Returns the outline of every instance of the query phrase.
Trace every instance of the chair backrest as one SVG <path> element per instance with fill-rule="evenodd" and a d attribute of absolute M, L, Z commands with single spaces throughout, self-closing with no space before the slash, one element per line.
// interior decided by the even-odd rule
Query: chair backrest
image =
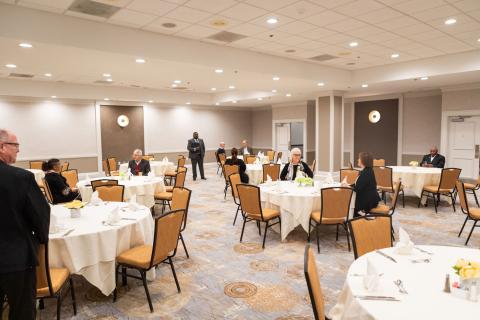
<path fill-rule="evenodd" d="M 185 167 L 186 158 L 182 156 L 183 157 L 179 157 L 177 161 L 177 171 L 178 169 L 178 168 Z"/>
<path fill-rule="evenodd" d="M 77 186 L 78 180 L 78 173 L 76 169 L 69 169 L 71 170 L 62 171 L 61 174 L 66 180 L 70 188 L 74 188 Z"/>
<path fill-rule="evenodd" d="M 219 155 L 218 153 L 218 157 L 220 164 L 224 165 L 226 160 L 226 154 L 224 153 L 220 153 Z"/>
<path fill-rule="evenodd" d="M 172 192 L 171 209 L 172 210 L 176 210 L 183 209 L 185 210 L 184 219 L 182 226 L 182 231 L 185 229 L 187 221 L 189 205 L 192 191 L 189 189 L 182 187 L 180 188 L 175 186 Z"/>
<path fill-rule="evenodd" d="M 63 171 L 61 172 L 65 171 L 69 169 L 69 162 L 66 161 L 62 163 L 61 171 Z"/>
<path fill-rule="evenodd" d="M 184 219 L 185 209 L 178 209 L 180 210 L 175 210 L 163 215 L 155 217 L 155 225 L 153 247 L 150 263 L 150 268 L 160 263 L 168 257 L 175 255 L 182 223 Z"/>
<path fill-rule="evenodd" d="M 275 152 L 274 150 L 271 150 L 267 151 L 267 156 L 270 162 L 274 161 L 275 156 Z"/>
<path fill-rule="evenodd" d="M 52 296 L 54 295 L 54 292 L 51 280 L 50 270 L 49 266 L 48 249 L 48 244 L 39 244 L 38 249 L 38 265 L 36 268 L 36 289 L 42 289 L 48 287 L 49 295 Z"/>
<path fill-rule="evenodd" d="M 110 173 L 112 171 L 116 171 L 118 170 L 117 165 L 116 158 L 114 157 L 112 157 L 107 159 Z"/>
<path fill-rule="evenodd" d="M 323 218 L 333 218 L 338 219 L 342 218 L 347 220 L 349 213 L 351 200 L 353 192 L 353 189 L 348 187 L 332 187 L 321 189 L 321 207 L 320 224 Z"/>
<path fill-rule="evenodd" d="M 461 169 L 457 168 L 445 168 L 443 169 L 442 170 L 441 177 L 439 185 L 439 190 L 444 189 L 452 190 L 455 186 L 456 181 L 458 180 L 461 172 Z"/>
<path fill-rule="evenodd" d="M 93 190 L 94 192 L 96 188 L 101 186 L 105 186 L 118 185 L 118 180 L 114 179 L 100 179 L 96 180 L 91 180 L 90 184 L 91 184 Z"/>
<path fill-rule="evenodd" d="M 254 155 L 247 155 L 245 161 L 247 164 L 251 164 L 255 163 L 256 159 L 256 156 Z"/>
<path fill-rule="evenodd" d="M 42 178 L 42 182 L 43 186 L 42 186 L 45 192 L 45 195 L 49 203 L 53 204 L 53 197 L 49 186 L 45 178 Z"/>
<path fill-rule="evenodd" d="M 108 163 L 106 159 L 103 159 L 102 162 L 102 168 L 106 175 L 106 176 L 110 176 L 110 170 L 108 166 Z"/>
<path fill-rule="evenodd" d="M 233 174 L 232 174 L 228 177 L 232 191 L 232 196 L 236 204 L 239 204 L 239 202 L 237 202 L 239 198 L 238 195 L 237 185 L 240 184 L 241 184 L 241 180 L 240 175 L 239 173 L 235 173 Z"/>
<path fill-rule="evenodd" d="M 95 188 L 94 191 L 98 191 L 98 195 L 100 199 L 104 201 L 119 202 L 123 202 L 124 200 L 124 186 L 122 185 L 103 185 L 105 186 L 100 186 Z"/>
<path fill-rule="evenodd" d="M 30 169 L 42 170 L 42 167 L 43 161 L 30 161 L 30 164 L 29 162 Z"/>
<path fill-rule="evenodd" d="M 373 159 L 373 166 L 385 166 L 385 159 Z"/>
<path fill-rule="evenodd" d="M 154 159 L 154 156 L 152 155 L 145 155 L 141 157 L 143 158 L 142 159 L 149 161 Z"/>
<path fill-rule="evenodd" d="M 184 186 L 186 176 L 187 168 L 185 167 L 179 167 L 176 175 L 175 182 L 175 187 L 180 188 Z"/>
<path fill-rule="evenodd" d="M 315 173 L 316 165 L 316 159 L 314 159 L 310 167 L 311 171 L 314 173 Z"/>
<path fill-rule="evenodd" d="M 361 172 L 355 169 L 340 169 L 340 182 L 344 180 L 346 176 L 346 180 L 348 184 L 354 184 L 356 181 L 360 173 Z"/>
<path fill-rule="evenodd" d="M 235 173 L 239 173 L 239 166 L 237 165 L 224 165 L 223 168 L 223 172 L 225 179 L 225 180 L 227 184 L 229 183 L 228 178 L 231 174 Z"/>
<path fill-rule="evenodd" d="M 456 185 L 456 189 L 458 193 L 459 198 L 461 207 L 463 213 L 468 214 L 469 214 L 469 211 L 468 202 L 463 182 L 459 180 L 457 180 Z"/>
<path fill-rule="evenodd" d="M 395 210 L 398 199 L 398 198 L 402 185 L 401 181 L 400 180 L 396 182 L 395 182 L 393 186 L 394 194 L 393 192 L 392 201 L 391 210 L 392 210 L 391 214 L 393 214 Z"/>
<path fill-rule="evenodd" d="M 304 272 L 306 280 L 315 320 L 325 320 L 325 310 L 323 293 L 321 288 L 320 281 L 316 265 L 313 248 L 312 249 L 308 243 L 305 248 L 304 259 Z"/>
<path fill-rule="evenodd" d="M 263 214 L 261 206 L 260 197 L 260 191 L 259 187 L 253 185 L 245 184 L 238 184 L 237 187 L 238 194 L 242 211 L 248 214 L 257 215 L 261 216 L 263 222 Z"/>
<path fill-rule="evenodd" d="M 270 176 L 270 177 L 272 181 L 276 181 L 279 179 L 280 171 L 280 164 L 264 164 L 263 167 L 263 180 L 264 182 L 267 181 L 267 175 Z"/>
<path fill-rule="evenodd" d="M 277 163 L 279 159 L 281 159 L 283 154 L 282 151 L 278 151 L 280 152 L 277 152 L 277 156 L 275 162 Z"/>
<path fill-rule="evenodd" d="M 382 215 L 378 215 L 358 217 L 348 221 L 354 252 L 355 259 L 369 252 L 393 246 L 392 245 L 392 237 L 391 233 L 392 225 L 391 215 Z"/>
<path fill-rule="evenodd" d="M 383 166 L 374 166 L 373 169 L 375 178 L 377 185 L 386 188 L 393 188 L 392 175 L 392 168 Z"/>

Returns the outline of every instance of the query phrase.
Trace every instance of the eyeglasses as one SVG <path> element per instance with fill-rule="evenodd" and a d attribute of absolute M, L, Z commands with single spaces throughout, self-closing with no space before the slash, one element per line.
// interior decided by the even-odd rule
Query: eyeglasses
<path fill-rule="evenodd" d="M 20 144 L 19 143 L 11 142 L 3 142 L 3 144 L 15 146 L 17 148 L 19 148 Z"/>

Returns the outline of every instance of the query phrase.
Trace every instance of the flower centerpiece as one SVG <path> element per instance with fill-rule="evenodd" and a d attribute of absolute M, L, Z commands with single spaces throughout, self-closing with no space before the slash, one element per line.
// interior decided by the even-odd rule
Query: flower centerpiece
<path fill-rule="evenodd" d="M 409 166 L 413 167 L 417 167 L 419 166 L 419 162 L 417 161 L 410 161 L 409 164 Z"/>
<path fill-rule="evenodd" d="M 306 177 L 297 177 L 295 180 L 296 183 L 300 186 L 309 186 L 309 187 L 313 186 L 314 182 L 312 178 Z"/>
<path fill-rule="evenodd" d="M 468 261 L 464 259 L 459 259 L 453 267 L 455 274 L 459 276 L 459 281 L 453 283 L 453 289 L 464 291 L 460 294 L 463 296 L 476 301 L 478 293 L 478 288 L 480 285 L 480 262 Z"/>
<path fill-rule="evenodd" d="M 85 205 L 86 204 L 79 200 L 74 200 L 63 205 L 68 209 L 70 209 L 70 213 L 72 218 L 76 218 L 80 217 L 81 210 Z"/>

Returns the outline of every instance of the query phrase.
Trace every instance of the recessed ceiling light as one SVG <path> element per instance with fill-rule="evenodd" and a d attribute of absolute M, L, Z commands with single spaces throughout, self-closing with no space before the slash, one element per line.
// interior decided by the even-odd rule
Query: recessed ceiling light
<path fill-rule="evenodd" d="M 54 99 L 58 97 L 54 95 L 52 95 L 52 96 L 50 97 Z"/>
<path fill-rule="evenodd" d="M 278 18 L 274 17 L 269 17 L 271 18 L 267 19 L 267 23 L 270 24 L 274 24 L 278 23 Z"/>
<path fill-rule="evenodd" d="M 392 55 L 391 53 L 391 58 L 395 58 L 394 59 L 399 57 L 400 55 L 397 53 L 393 53 Z"/>
<path fill-rule="evenodd" d="M 235 89 L 235 86 L 231 85 L 227 88 L 231 89 Z"/>
<path fill-rule="evenodd" d="M 138 63 L 144 63 L 147 61 L 145 59 L 141 58 L 137 58 L 135 61 Z"/>
<path fill-rule="evenodd" d="M 215 73 L 219 73 L 217 74 L 223 73 L 223 69 L 215 69 Z"/>
<path fill-rule="evenodd" d="M 451 18 L 447 19 L 444 23 L 447 25 L 451 25 L 456 23 L 457 21 L 457 20 L 453 18 Z"/>
<path fill-rule="evenodd" d="M 277 81 L 281 79 L 277 76 L 274 76 L 272 79 L 275 81 Z"/>
<path fill-rule="evenodd" d="M 322 82 L 320 82 L 316 84 L 318 85 L 316 86 L 322 86 L 326 85 Z"/>
<path fill-rule="evenodd" d="M 180 84 L 181 82 L 181 80 L 174 80 L 173 82 L 176 84 Z"/>
<path fill-rule="evenodd" d="M 291 97 L 292 96 L 289 92 L 288 94 L 287 92 L 286 97 Z"/>
<path fill-rule="evenodd" d="M 105 101 L 109 101 L 111 99 L 108 98 L 104 98 Z"/>
<path fill-rule="evenodd" d="M 190 102 L 186 102 L 187 105 L 190 105 L 192 103 Z"/>
<path fill-rule="evenodd" d="M 172 84 L 171 87 L 175 88 L 176 86 L 177 88 L 177 84 Z"/>
<path fill-rule="evenodd" d="M 366 84 L 362 84 L 361 86 L 362 88 L 366 88 L 370 85 Z"/>
<path fill-rule="evenodd" d="M 260 97 L 256 99 L 259 101 L 262 101 L 263 99 L 264 98 Z"/>
<path fill-rule="evenodd" d="M 430 79 L 426 76 L 424 76 L 419 79 L 423 80 L 427 80 Z"/>
<path fill-rule="evenodd" d="M 28 43 L 20 43 L 19 46 L 23 48 L 32 48 L 33 46 L 32 44 Z"/>
<path fill-rule="evenodd" d="M 478 41 L 479 42 L 480 42 L 480 38 L 476 40 Z"/>
<path fill-rule="evenodd" d="M 111 74 L 109 73 L 103 73 L 103 77 L 107 77 L 107 78 L 111 77 Z"/>
<path fill-rule="evenodd" d="M 155 102 L 152 100 L 147 101 L 150 103 L 151 103 Z"/>
<path fill-rule="evenodd" d="M 217 106 L 221 104 L 218 102 L 214 104 L 217 105 Z"/>
<path fill-rule="evenodd" d="M 109 78 L 105 80 L 108 82 L 112 82 L 114 80 L 110 78 Z"/>
<path fill-rule="evenodd" d="M 216 91 L 217 90 L 214 86 L 213 88 L 212 86 L 211 91 Z"/>
<path fill-rule="evenodd" d="M 353 41 L 355 42 L 350 42 L 349 45 L 351 47 L 357 47 L 358 46 L 358 42 L 357 42 Z"/>
<path fill-rule="evenodd" d="M 278 90 L 274 89 L 273 88 L 272 93 L 276 93 L 277 91 Z"/>
<path fill-rule="evenodd" d="M 15 68 L 18 67 L 14 64 L 6 64 L 5 67 L 10 68 Z"/>
<path fill-rule="evenodd" d="M 52 74 L 50 73 L 45 73 L 44 76 L 47 77 L 52 77 Z"/>
<path fill-rule="evenodd" d="M 238 102 L 235 100 L 233 100 L 232 103 L 236 104 Z"/>

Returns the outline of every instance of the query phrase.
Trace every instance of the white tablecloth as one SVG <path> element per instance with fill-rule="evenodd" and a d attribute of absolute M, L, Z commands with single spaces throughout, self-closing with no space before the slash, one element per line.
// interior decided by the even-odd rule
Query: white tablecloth
<path fill-rule="evenodd" d="M 246 164 L 246 172 L 249 177 L 249 184 L 257 185 L 261 183 L 262 183 L 263 177 L 263 166 L 260 164 Z"/>
<path fill-rule="evenodd" d="M 64 226 L 62 233 L 50 234 L 49 247 L 49 261 L 51 267 L 65 267 L 72 273 L 81 275 L 92 284 L 101 290 L 103 294 L 108 295 L 115 289 L 115 258 L 122 252 L 136 246 L 153 243 L 154 222 L 149 209 L 145 207 L 134 212 L 124 208 L 121 212 L 122 218 L 133 218 L 137 220 L 121 220 L 117 226 L 106 226 L 101 223 L 107 219 L 109 213 L 117 206 L 127 207 L 125 203 L 110 203 L 97 206 L 87 206 L 83 208 L 79 218 L 70 218 L 70 211 L 61 205 L 52 206 L 51 214 L 55 216 L 59 224 Z M 75 230 L 64 237 L 65 232 L 73 228 Z"/>
<path fill-rule="evenodd" d="M 341 319 L 386 319 L 390 320 L 401 319 L 453 319 L 471 317 L 476 318 L 480 313 L 480 302 L 472 302 L 448 293 L 443 292 L 446 274 L 451 274 L 451 283 L 453 284 L 453 273 L 452 267 L 459 258 L 476 261 L 480 261 L 480 250 L 460 247 L 420 246 L 420 247 L 434 254 L 430 256 L 415 249 L 412 255 L 407 256 L 395 254 L 393 247 L 381 250 L 397 259 L 397 263 L 392 262 L 379 254 L 372 252 L 359 258 L 350 266 L 343 290 L 340 295 L 337 304 L 330 312 L 329 317 L 334 320 Z M 377 290 L 370 292 L 365 290 L 362 276 L 366 271 L 367 258 L 375 266 L 378 272 L 383 274 L 380 278 L 380 284 Z M 357 295 L 384 295 L 397 297 L 401 302 L 361 300 L 356 298 Z M 400 278 L 408 294 L 401 294 L 392 282 Z M 409 260 L 420 258 L 431 258 L 431 263 L 413 263 Z"/>
<path fill-rule="evenodd" d="M 394 182 L 398 181 L 399 177 L 401 179 L 405 194 L 406 193 L 410 193 L 420 197 L 423 187 L 427 185 L 437 185 L 440 183 L 440 179 L 442 168 L 413 167 L 409 166 L 391 166 L 392 170 L 392 177 Z"/>
<path fill-rule="evenodd" d="M 157 176 L 163 176 L 166 171 L 170 171 L 175 170 L 176 167 L 174 163 L 170 162 L 156 161 L 150 161 L 151 172 L 152 171 Z M 127 172 L 128 167 L 128 163 L 121 163 L 120 166 L 119 171 L 125 173 Z"/>
<path fill-rule="evenodd" d="M 106 179 L 114 179 L 119 180 L 119 184 L 125 186 L 124 193 L 124 201 L 127 202 L 134 195 L 136 195 L 136 202 L 150 208 L 155 204 L 154 193 L 159 192 L 165 192 L 165 187 L 163 178 L 159 177 L 136 176 L 132 176 L 130 180 L 120 180 L 120 177 L 116 176 L 106 177 L 79 181 L 77 185 L 81 194 L 82 200 L 86 202 L 90 201 L 91 196 L 93 192 L 90 183 L 91 180 Z"/>
<path fill-rule="evenodd" d="M 281 239 L 285 240 L 287 236 L 296 226 L 301 225 L 308 234 L 309 221 L 312 211 L 316 211 L 321 209 L 321 197 L 320 192 L 316 191 L 314 187 L 298 187 L 295 183 L 288 181 L 274 181 L 270 187 L 264 184 L 260 185 L 261 197 L 262 205 L 267 208 L 272 208 L 280 211 L 281 215 Z M 341 184 L 337 183 L 332 185 L 322 185 L 325 187 L 339 186 Z M 351 207 L 355 200 L 352 195 Z"/>
<path fill-rule="evenodd" d="M 45 175 L 43 171 L 38 169 L 25 169 L 33 173 L 35 177 L 37 184 L 41 185 L 43 184 L 42 179 L 43 177 L 44 179 Z"/>

